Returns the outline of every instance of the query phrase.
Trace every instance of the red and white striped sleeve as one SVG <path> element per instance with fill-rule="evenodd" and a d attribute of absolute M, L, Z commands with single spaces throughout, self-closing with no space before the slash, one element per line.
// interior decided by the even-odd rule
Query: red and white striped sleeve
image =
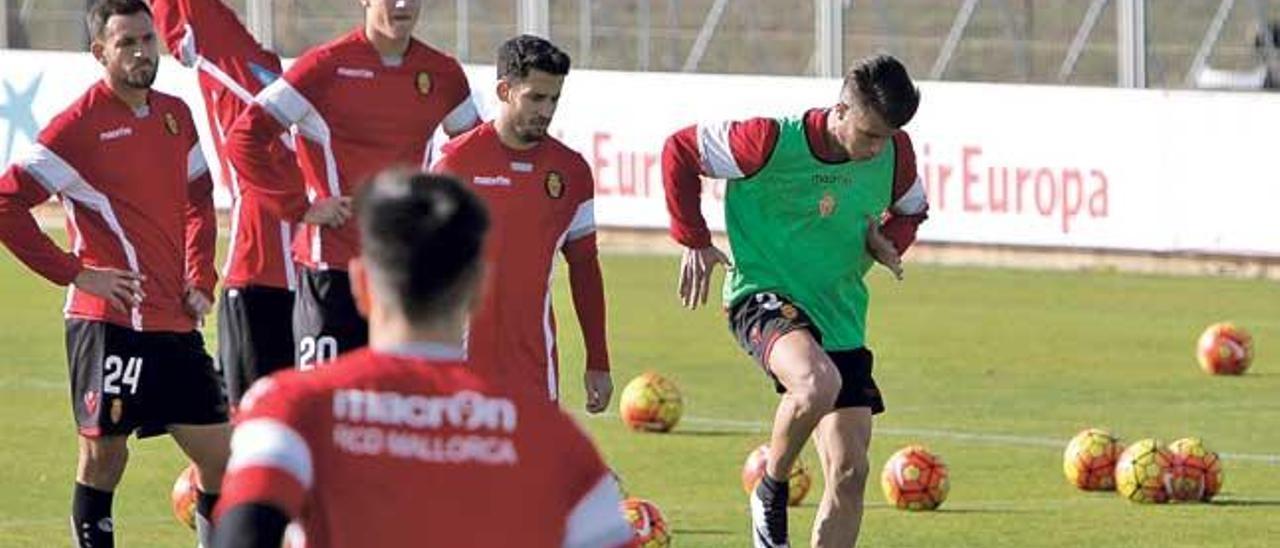
<path fill-rule="evenodd" d="M 16 161 L 0 178 L 0 241 L 26 266 L 52 282 L 64 286 L 70 284 L 83 268 L 78 257 L 59 248 L 50 237 L 40 229 L 30 209 L 75 183 L 80 178 L 70 165 L 47 145 L 47 133 L 41 135 L 41 140 L 20 156 Z"/>
<path fill-rule="evenodd" d="M 306 419 L 308 402 L 303 394 L 287 389 L 288 381 L 282 382 L 275 379 L 262 379 L 253 385 L 242 401 L 231 443 L 231 456 L 228 462 L 219 503 L 215 516 L 219 518 L 230 509 L 245 504 L 257 504 L 275 507 L 291 518 L 298 517 L 314 481 L 313 453 L 302 429 Z"/>
<path fill-rule="evenodd" d="M 262 90 L 237 119 L 226 137 L 226 149 L 229 160 L 240 175 L 247 192 L 254 193 L 270 213 L 284 220 L 296 223 L 301 221 L 309 206 L 306 186 L 299 167 L 294 163 L 274 161 L 274 156 L 266 152 L 276 139 L 291 126 L 296 126 L 301 137 L 323 145 L 329 143 L 331 136 L 329 127 L 304 93 L 308 86 L 316 85 L 322 70 L 313 56 L 303 56 L 285 74 Z M 336 174 L 330 173 L 330 179 L 336 180 Z"/>
<path fill-rule="evenodd" d="M 586 349 L 586 369 L 609 372 L 610 364 L 607 340 L 606 301 L 603 278 L 598 256 L 594 207 L 594 185 L 590 169 L 578 158 L 579 169 L 573 170 L 573 177 L 582 180 L 587 184 L 577 185 L 585 190 L 567 232 L 562 251 L 567 263 L 573 302 Z"/>
<path fill-rule="evenodd" d="M 621 513 L 620 489 L 612 473 L 606 472 L 601 476 L 596 484 L 579 499 L 566 520 L 564 547 L 579 548 L 614 547 L 630 546 L 635 534 Z"/>
<path fill-rule="evenodd" d="M 214 207 L 213 190 L 213 181 L 201 148 L 199 141 L 195 139 L 188 155 L 188 175 L 185 237 L 186 281 L 194 288 L 200 291 L 208 298 L 212 299 L 217 281 L 217 272 L 214 264 L 216 252 L 217 224 Z"/>
<path fill-rule="evenodd" d="M 479 125 L 481 121 L 478 111 L 473 100 L 469 84 L 464 71 L 457 61 L 451 59 L 452 63 L 448 69 L 447 80 L 450 84 L 449 95 L 445 100 L 454 101 L 454 106 L 441 122 L 441 128 L 450 137 L 455 137 L 464 133 Z"/>
<path fill-rule="evenodd" d="M 622 514 L 620 490 L 614 475 L 605 465 L 591 440 L 574 421 L 556 408 L 562 440 L 558 447 L 563 453 L 561 460 L 564 477 L 561 482 L 570 492 L 570 508 L 565 519 L 564 547 L 585 548 L 631 546 L 635 533 Z"/>
<path fill-rule="evenodd" d="M 912 141 L 906 131 L 900 131 L 893 136 L 895 147 L 895 161 L 894 178 L 889 209 L 882 227 L 882 233 L 891 240 L 900 254 L 904 253 L 915 241 L 918 228 L 927 218 L 928 203 L 923 182 L 918 173 Z"/>
<path fill-rule="evenodd" d="M 767 118 L 754 118 L 746 121 L 702 123 L 681 129 L 668 138 L 662 151 L 662 171 L 667 206 L 671 219 L 670 234 L 678 243 L 691 248 L 704 248 L 711 244 L 710 234 L 700 208 L 701 177 L 728 179 L 748 177 L 758 172 L 767 161 L 777 141 L 779 129 L 775 120 Z"/>

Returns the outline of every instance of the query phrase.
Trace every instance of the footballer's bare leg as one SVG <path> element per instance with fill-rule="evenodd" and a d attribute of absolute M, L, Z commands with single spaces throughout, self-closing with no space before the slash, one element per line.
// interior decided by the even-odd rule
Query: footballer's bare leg
<path fill-rule="evenodd" d="M 208 425 L 172 425 L 169 430 L 173 438 L 195 465 L 199 473 L 201 487 L 211 493 L 218 493 L 230 453 L 230 445 L 231 429 L 229 423 Z"/>
<path fill-rule="evenodd" d="M 127 436 L 118 435 L 95 437 L 79 436 L 79 451 L 76 481 L 82 484 L 101 491 L 113 492 L 121 479 L 128 460 Z"/>
<path fill-rule="evenodd" d="M 798 330 L 783 335 L 773 343 L 767 359 L 770 370 L 786 390 L 776 410 L 765 475 L 757 485 L 750 498 L 753 533 L 753 547 L 758 548 L 784 548 L 789 546 L 788 533 L 787 504 L 789 496 L 788 480 L 791 469 L 806 441 L 821 418 L 831 410 L 841 386 L 841 379 L 834 364 L 808 331 Z"/>
<path fill-rule="evenodd" d="M 841 387 L 841 376 L 830 358 L 807 330 L 796 330 L 782 335 L 772 346 L 768 359 L 770 371 L 786 389 L 777 408 L 773 424 L 766 473 L 775 480 L 785 482 L 806 441 L 824 415 L 831 411 Z"/>
<path fill-rule="evenodd" d="M 223 477 L 230 454 L 231 427 L 228 423 L 210 425 L 170 425 L 170 432 L 174 439 L 195 465 L 198 471 L 200 483 L 197 493 L 196 524 L 197 536 L 202 547 L 212 547 L 212 515 L 217 502 Z"/>
<path fill-rule="evenodd" d="M 872 432 L 872 413 L 869 407 L 840 408 L 823 417 L 814 431 L 815 445 L 821 461 L 826 486 L 815 518 L 812 535 L 812 546 L 824 548 L 833 547 L 846 548 L 856 546 L 864 506 L 863 501 L 869 470 L 868 448 Z"/>

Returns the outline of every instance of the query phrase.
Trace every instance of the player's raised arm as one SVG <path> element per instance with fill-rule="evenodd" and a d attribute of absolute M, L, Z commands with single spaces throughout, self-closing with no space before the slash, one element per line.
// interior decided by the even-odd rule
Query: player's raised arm
<path fill-rule="evenodd" d="M 164 40 L 169 51 L 186 66 L 195 66 L 198 57 L 225 70 L 232 65 L 248 65 L 251 54 L 265 53 L 224 0 L 151 0 L 157 30 Z M 272 70 L 279 71 L 278 60 L 275 67 L 263 67 Z M 227 71 L 229 76 L 236 78 L 234 71 Z"/>

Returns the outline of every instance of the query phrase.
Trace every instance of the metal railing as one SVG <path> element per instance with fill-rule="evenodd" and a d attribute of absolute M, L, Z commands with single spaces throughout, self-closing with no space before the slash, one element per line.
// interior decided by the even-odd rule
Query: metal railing
<path fill-rule="evenodd" d="M 1263 63 L 1251 37 L 1269 20 L 1280 19 L 1280 0 L 912 0 L 818 0 L 795 2 L 772 0 L 425 0 L 417 33 L 422 38 L 468 62 L 491 62 L 494 48 L 508 36 L 522 31 L 549 36 L 574 56 L 575 66 L 608 69 L 839 76 L 850 59 L 882 49 L 901 57 L 913 73 L 933 79 L 1155 87 L 1191 87 L 1204 67 L 1247 69 Z M 360 7 L 349 0 L 227 0 L 264 45 L 292 57 L 359 24 Z M 88 0 L 0 0 L 0 47 L 75 50 L 87 48 L 82 19 Z"/>

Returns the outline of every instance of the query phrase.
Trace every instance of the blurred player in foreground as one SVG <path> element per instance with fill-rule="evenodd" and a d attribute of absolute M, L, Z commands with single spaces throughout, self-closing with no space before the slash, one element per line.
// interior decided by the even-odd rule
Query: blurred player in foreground
<path fill-rule="evenodd" d="M 289 520 L 299 521 L 308 546 L 468 546 L 601 547 L 627 545 L 634 534 L 619 512 L 619 488 L 586 435 L 554 404 L 516 384 L 475 374 L 463 360 L 462 336 L 483 275 L 482 248 L 489 221 L 481 202 L 458 182 L 448 177 L 389 171 L 362 187 L 356 205 L 363 250 L 349 263 L 356 303 L 370 323 L 370 347 L 344 355 L 329 366 L 312 372 L 286 371 L 257 382 L 242 402 L 232 443 L 232 454 L 219 513 L 218 547 L 279 547 Z"/>

